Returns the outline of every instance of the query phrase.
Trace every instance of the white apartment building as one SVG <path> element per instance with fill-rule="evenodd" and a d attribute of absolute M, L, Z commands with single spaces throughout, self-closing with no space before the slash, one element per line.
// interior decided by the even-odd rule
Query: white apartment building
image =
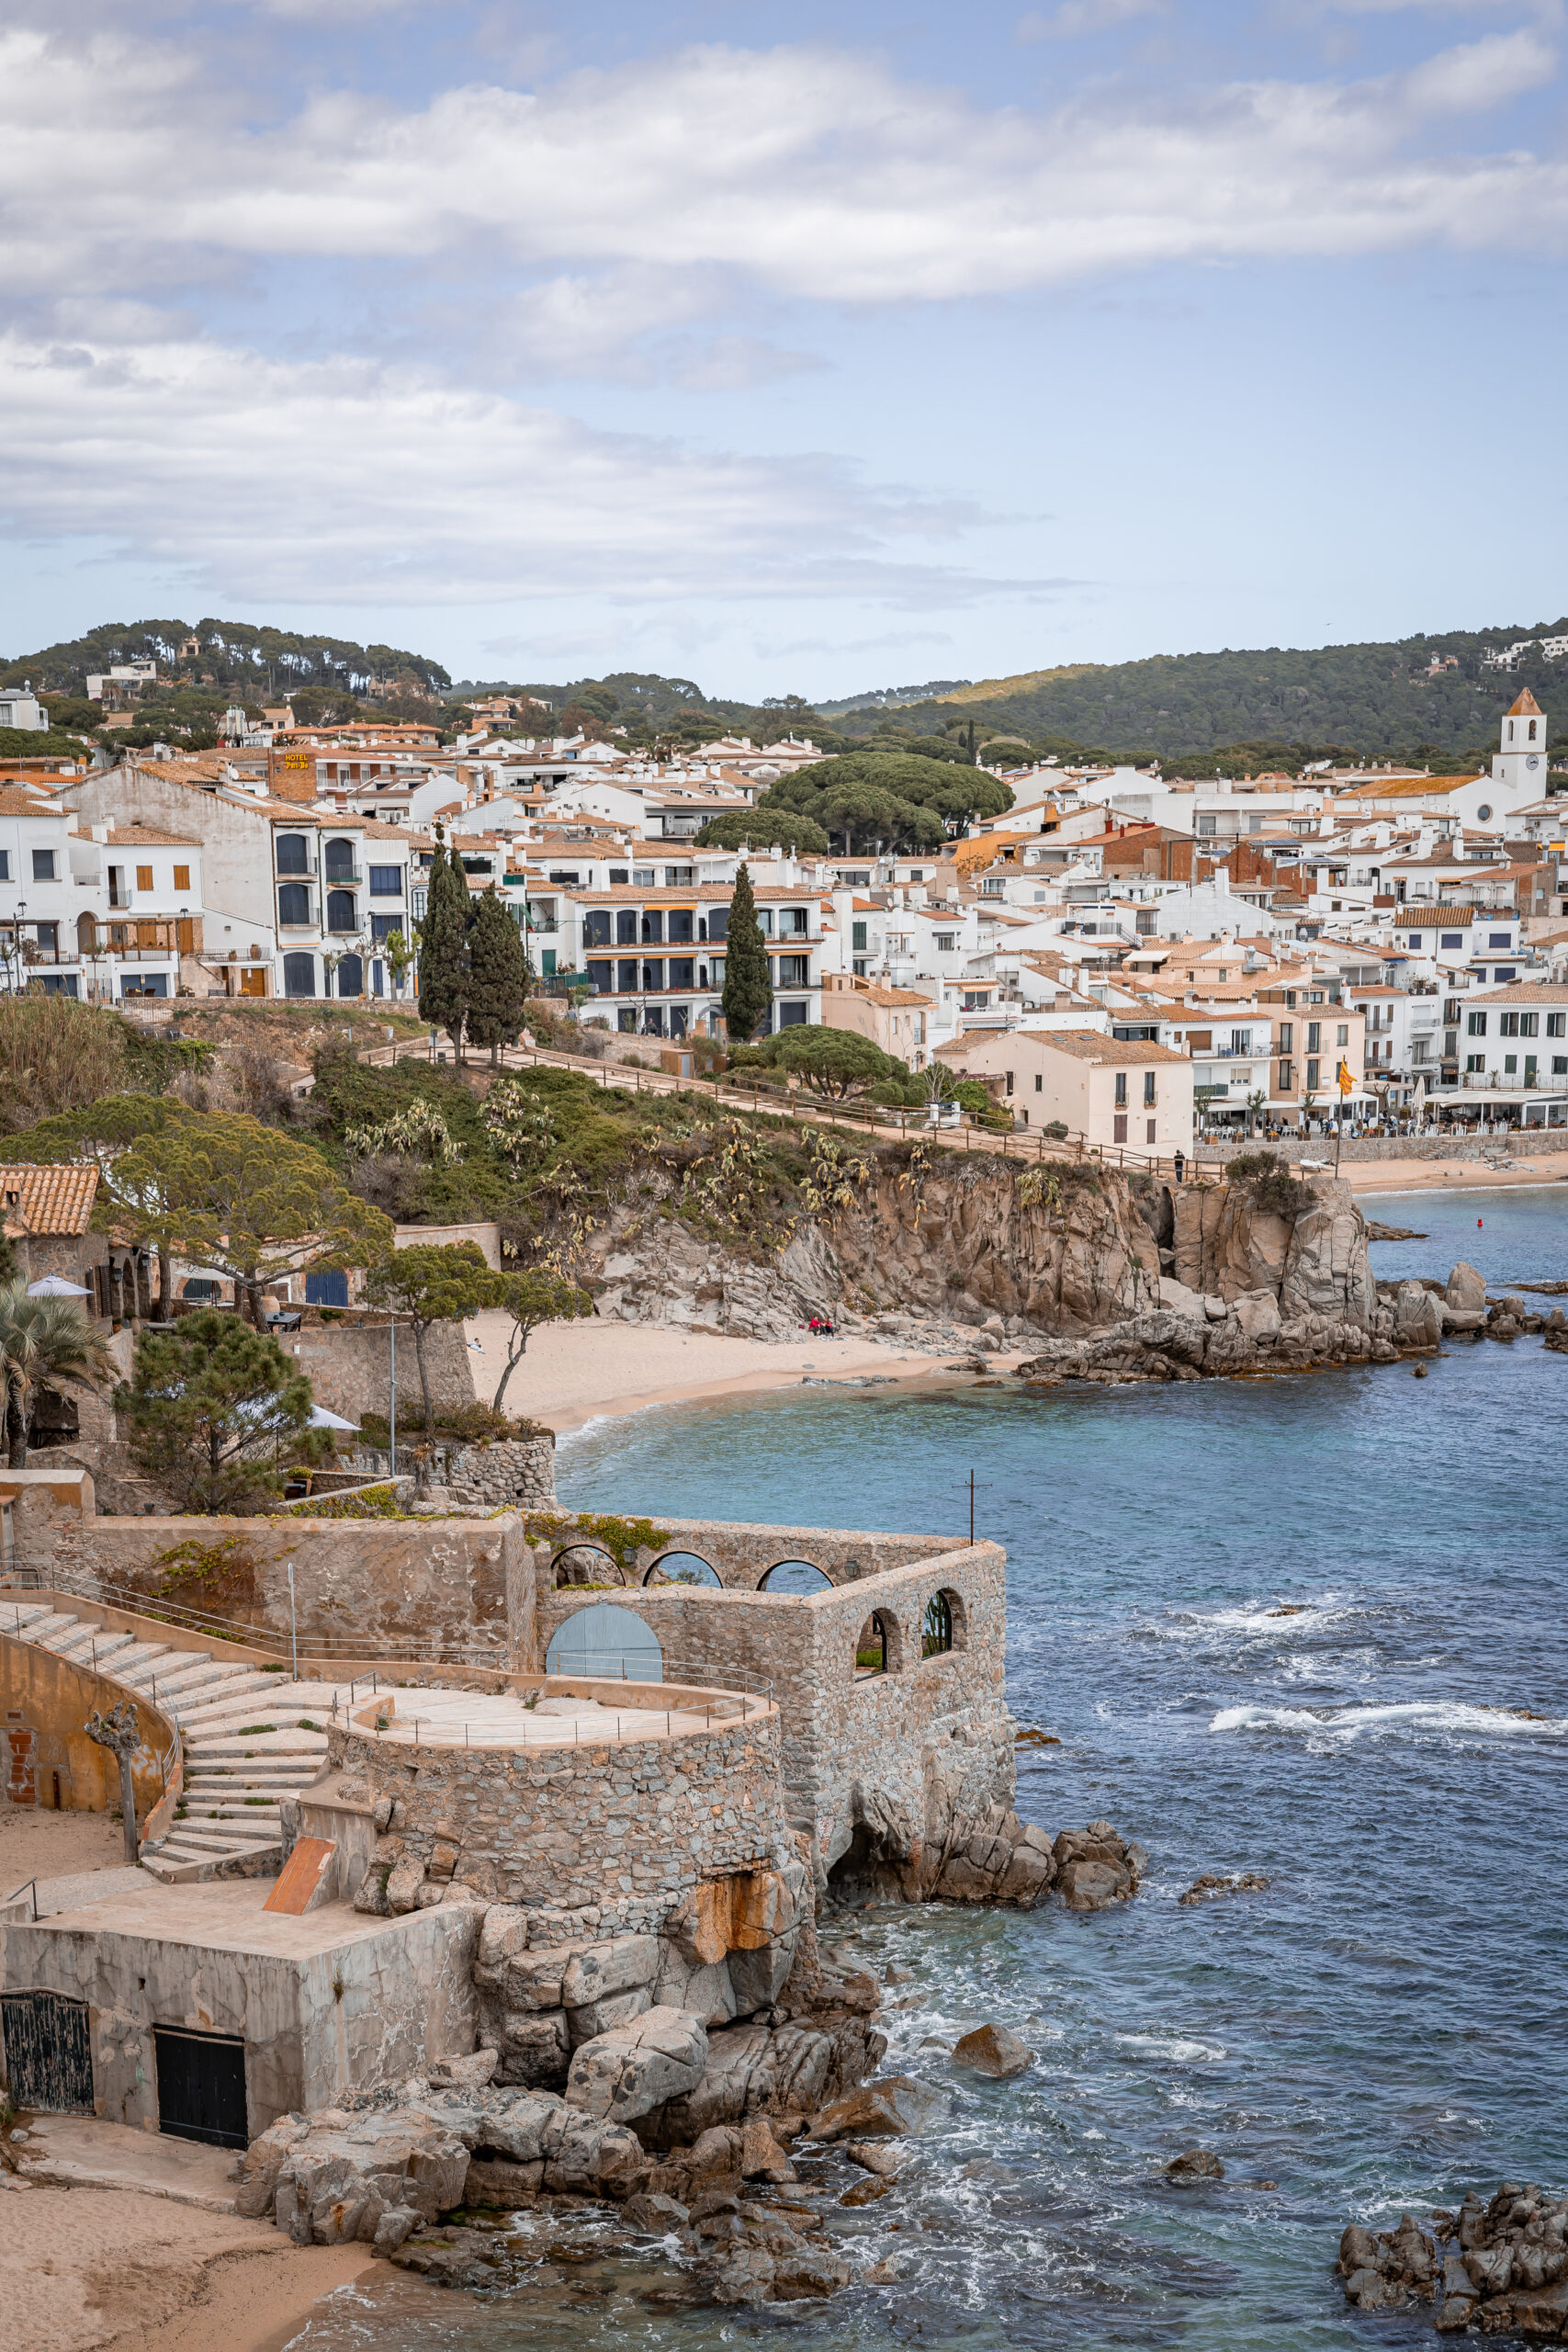
<path fill-rule="evenodd" d="M 1470 1108 L 1465 1097 L 1475 1096 L 1475 1109 L 1488 1118 L 1501 1111 L 1526 1125 L 1568 1125 L 1568 984 L 1539 982 L 1517 984 L 1471 994 L 1463 1003 L 1459 1045 L 1462 1065 L 1447 1092 L 1458 1092 L 1460 1110 Z"/>

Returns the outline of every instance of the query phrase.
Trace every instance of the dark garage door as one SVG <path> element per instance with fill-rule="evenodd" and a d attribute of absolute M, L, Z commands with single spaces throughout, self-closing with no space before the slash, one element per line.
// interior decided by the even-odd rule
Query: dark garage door
<path fill-rule="evenodd" d="M 8 1994 L 0 1998 L 0 2021 L 4 2029 L 5 2065 L 13 2101 L 18 2108 L 47 2112 L 93 2111 L 93 2081 L 86 2004 L 42 1990 Z"/>
<path fill-rule="evenodd" d="M 154 2032 L 161 2132 L 219 2146 L 243 2148 L 248 2145 L 243 2042 L 240 2039 L 200 2034 L 157 2025 Z"/>

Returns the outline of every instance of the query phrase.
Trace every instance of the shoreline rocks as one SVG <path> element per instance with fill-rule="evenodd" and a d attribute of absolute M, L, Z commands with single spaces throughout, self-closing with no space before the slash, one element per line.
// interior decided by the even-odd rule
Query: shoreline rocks
<path fill-rule="evenodd" d="M 1529 2340 L 1560 2338 L 1568 2324 L 1568 2199 L 1535 2187 L 1504 2182 L 1488 2204 L 1473 2190 L 1457 2211 L 1434 2213 L 1431 2236 L 1406 2212 L 1393 2231 L 1375 2233 L 1354 2222 L 1342 2233 L 1337 2267 L 1349 2301 L 1363 2311 L 1403 2310 L 1422 2302 L 1434 2306 L 1434 2324 L 1439 2334 L 1460 2334 L 1475 2325 L 1483 2334 L 1514 2335 Z"/>

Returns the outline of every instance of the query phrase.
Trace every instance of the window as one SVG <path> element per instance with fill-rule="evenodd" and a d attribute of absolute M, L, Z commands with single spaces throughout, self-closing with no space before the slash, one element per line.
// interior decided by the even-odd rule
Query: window
<path fill-rule="evenodd" d="M 928 1604 L 923 1617 L 921 1638 L 921 1657 L 925 1657 L 952 1651 L 953 1644 L 953 1621 L 950 1603 L 944 1594 L 937 1593 Z"/>
<path fill-rule="evenodd" d="M 956 944 L 955 934 L 949 933 L 942 933 L 936 935 L 934 943 L 937 952 L 950 954 L 955 951 Z"/>
<path fill-rule="evenodd" d="M 1216 831 L 1216 818 L 1212 814 L 1200 814 L 1196 820 L 1196 833 L 1199 838 L 1213 838 Z"/>
<path fill-rule="evenodd" d="M 1283 1022 L 1280 1024 L 1279 1036 L 1279 1047 L 1281 1053 L 1290 1053 L 1293 1047 L 1293 1023 Z"/>
<path fill-rule="evenodd" d="M 1306 1088 L 1309 1092 L 1318 1091 L 1321 1082 L 1319 1059 L 1308 1058 L 1306 1065 Z"/>
<path fill-rule="evenodd" d="M 279 875 L 305 875 L 310 871 L 307 839 L 303 834 L 279 834 L 276 838 L 276 870 Z"/>
<path fill-rule="evenodd" d="M 548 873 L 548 881 L 557 887 L 574 888 L 580 884 L 581 876 L 578 870 L 558 870 L 551 869 Z"/>
<path fill-rule="evenodd" d="M 663 959 L 646 960 L 642 965 L 642 986 L 645 990 L 660 991 L 665 987 Z"/>
<path fill-rule="evenodd" d="M 1156 1142 L 1156 1120 L 1150 1119 L 1145 1122 L 1146 1141 L 1151 1147 Z"/>
<path fill-rule="evenodd" d="M 355 894 L 347 890 L 333 890 L 328 893 L 326 902 L 326 927 L 330 933 L 350 933 L 358 929 Z"/>
<path fill-rule="evenodd" d="M 1010 1096 L 1014 1093 L 1014 1073 L 1010 1070 L 1005 1075 L 1005 1093 Z"/>
<path fill-rule="evenodd" d="M 1553 1056 L 1551 1062 L 1552 1073 L 1554 1077 L 1568 1076 L 1568 1056 Z"/>
<path fill-rule="evenodd" d="M 306 885 L 299 883 L 284 883 L 278 887 L 279 925 L 290 929 L 310 927 L 310 893 Z M 313 988 L 300 992 L 313 994 Z"/>
<path fill-rule="evenodd" d="M 1527 1055 L 1524 1058 L 1524 1081 L 1527 1088 L 1537 1083 L 1538 1057 L 1533 1055 Z"/>
<path fill-rule="evenodd" d="M 808 986 L 810 978 L 809 956 L 792 955 L 781 956 L 778 960 L 776 985 L 782 988 L 794 988 Z"/>
<path fill-rule="evenodd" d="M 1441 946 L 1445 949 L 1461 949 L 1464 944 L 1464 936 L 1462 933 L 1451 932 L 1441 933 Z"/>
<path fill-rule="evenodd" d="M 1520 1012 L 1518 1035 L 1525 1037 L 1534 1037 L 1540 1035 L 1539 1023 L 1540 1018 L 1539 1013 L 1533 1012 Z"/>
<path fill-rule="evenodd" d="M 136 871 L 136 887 L 141 891 L 151 893 L 154 888 L 153 869 L 151 865 L 138 865 Z"/>
<path fill-rule="evenodd" d="M 1293 1084 L 1293 1066 L 1290 1060 L 1282 1060 L 1280 1064 L 1279 1087 L 1281 1093 L 1290 1092 Z"/>
<path fill-rule="evenodd" d="M 1309 1054 L 1316 1052 L 1321 1048 L 1321 1023 L 1312 1022 L 1307 1024 L 1307 1049 Z"/>
<path fill-rule="evenodd" d="M 32 877 L 35 881 L 55 879 L 55 853 L 51 850 L 34 849 L 31 854 L 32 865 Z"/>
<path fill-rule="evenodd" d="M 309 954 L 290 953 L 283 957 L 285 994 L 289 997 L 312 997 L 315 993 L 315 975 L 314 957 Z"/>
<path fill-rule="evenodd" d="M 1342 1049 L 1348 1047 L 1349 1032 L 1348 1024 L 1338 1024 L 1337 1030 L 1337 1046 Z"/>
<path fill-rule="evenodd" d="M 633 886 L 639 888 L 652 888 L 655 885 L 655 869 L 651 867 L 633 869 L 631 877 Z"/>
<path fill-rule="evenodd" d="M 191 888 L 190 876 L 190 867 L 186 865 L 175 865 L 174 868 L 174 888 L 175 891 L 188 893 Z"/>
<path fill-rule="evenodd" d="M 923 882 L 925 876 L 924 869 L 910 867 L 908 876 L 908 880 L 912 883 L 919 883 Z"/>
<path fill-rule="evenodd" d="M 373 914 L 371 918 L 371 931 L 373 939 L 379 944 L 395 934 L 403 936 L 402 921 L 400 916 L 389 914 Z"/>
<path fill-rule="evenodd" d="M 1546 1035 L 1550 1037 L 1563 1037 L 1568 1027 L 1568 1017 L 1562 1012 L 1549 1012 L 1546 1017 Z"/>
<path fill-rule="evenodd" d="M 1485 1069 L 1485 1057 L 1483 1054 L 1471 1054 L 1466 1058 L 1466 1071 L 1472 1074 L 1483 1073 Z"/>
<path fill-rule="evenodd" d="M 1499 985 L 1511 983 L 1517 978 L 1515 967 L 1498 966 L 1494 967 L 1494 983 Z"/>
<path fill-rule="evenodd" d="M 852 928 L 852 952 L 864 953 L 867 949 L 867 923 L 862 921 L 853 922 Z"/>
<path fill-rule="evenodd" d="M 1467 1019 L 1467 1034 L 1472 1036 L 1484 1036 L 1487 1033 L 1487 1016 L 1484 1011 L 1472 1011 L 1469 1012 Z"/>
<path fill-rule="evenodd" d="M 1156 1102 L 1156 1074 L 1153 1069 L 1144 1072 L 1143 1100 L 1145 1107 L 1153 1106 Z"/>
<path fill-rule="evenodd" d="M 372 897 L 400 897 L 402 890 L 402 868 L 398 865 L 378 865 L 369 867 L 369 890 Z"/>
<path fill-rule="evenodd" d="M 1116 1071 L 1114 1081 L 1114 1102 L 1119 1107 L 1125 1106 L 1128 1099 L 1126 1071 Z"/>
<path fill-rule="evenodd" d="M 727 942 L 728 907 L 710 909 L 707 917 L 707 936 L 710 943 L 716 944 Z"/>
<path fill-rule="evenodd" d="M 666 938 L 670 944 L 685 944 L 694 941 L 695 918 L 693 910 L 671 910 L 667 918 Z"/>
<path fill-rule="evenodd" d="M 605 994 L 611 993 L 613 986 L 612 977 L 613 967 L 608 960 L 591 960 L 587 962 L 585 968 L 588 983 L 597 993 Z"/>
<path fill-rule="evenodd" d="M 616 988 L 619 992 L 635 991 L 638 984 L 638 966 L 634 959 L 619 959 L 616 966 Z"/>
<path fill-rule="evenodd" d="M 779 1012 L 779 1025 L 781 1029 L 790 1026 L 807 1024 L 808 1008 L 807 1003 L 798 1001 L 781 1004 Z"/>
<path fill-rule="evenodd" d="M 690 865 L 673 865 L 664 868 L 665 888 L 671 889 L 688 888 L 694 884 L 694 868 Z"/>
<path fill-rule="evenodd" d="M 1498 1034 L 1503 1036 L 1517 1036 L 1520 1033 L 1519 1026 L 1520 1015 L 1515 1011 L 1505 1011 L 1500 1013 Z"/>
<path fill-rule="evenodd" d="M 583 944 L 590 947 L 610 945 L 611 911 L 604 909 L 593 909 L 587 911 L 583 922 Z"/>
<path fill-rule="evenodd" d="M 1118 1144 L 1123 1144 L 1127 1141 L 1128 1130 L 1128 1120 L 1125 1114 L 1113 1115 L 1113 1141 Z"/>
<path fill-rule="evenodd" d="M 669 960 L 669 987 L 672 989 L 693 989 L 696 984 L 694 974 L 694 959 L 675 957 Z"/>
<path fill-rule="evenodd" d="M 1492 949 L 1502 949 L 1506 951 L 1511 948 L 1511 933 L 1506 932 L 1492 932 L 1488 937 L 1488 946 Z"/>
<path fill-rule="evenodd" d="M 662 910 L 652 910 L 644 911 L 641 919 L 640 933 L 641 944 L 662 944 L 664 935 Z"/>
<path fill-rule="evenodd" d="M 1510 1053 L 1504 1057 L 1503 1067 L 1506 1075 L 1512 1076 L 1517 1073 L 1518 1060 L 1517 1054 Z"/>
<path fill-rule="evenodd" d="M 1034 1079 L 1034 1091 L 1038 1093 L 1043 1091 L 1043 1075 L 1037 1074 Z"/>
<path fill-rule="evenodd" d="M 638 916 L 635 910 L 621 909 L 615 911 L 615 942 L 617 945 L 636 945 L 638 938 Z"/>
<path fill-rule="evenodd" d="M 10 869 L 10 854 L 8 850 L 0 851 L 0 880 L 8 881 L 12 878 Z"/>

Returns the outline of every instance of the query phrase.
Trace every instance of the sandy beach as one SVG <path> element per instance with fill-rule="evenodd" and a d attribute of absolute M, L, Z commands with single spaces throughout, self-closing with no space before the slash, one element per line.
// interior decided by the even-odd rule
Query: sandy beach
<path fill-rule="evenodd" d="M 617 1415 L 657 1404 L 755 1392 L 797 1385 L 804 1377 L 841 1378 L 872 1373 L 906 1379 L 942 1369 L 952 1358 L 908 1351 L 864 1339 L 808 1339 L 779 1344 L 707 1333 L 685 1333 L 660 1326 L 637 1326 L 596 1319 L 547 1327 L 536 1333 L 506 1388 L 505 1408 L 563 1432 L 602 1415 Z M 504 1317 L 485 1316 L 466 1328 L 480 1346 L 473 1363 L 479 1394 L 491 1396 L 504 1363 Z M 1015 1359 L 995 1358 L 999 1366 Z"/>
<path fill-rule="evenodd" d="M 1497 1170 L 1474 1160 L 1393 1159 L 1374 1162 L 1344 1163 L 1340 1173 L 1356 1195 L 1429 1190 L 1486 1189 L 1568 1183 L 1568 1160 L 1556 1152 Z"/>
<path fill-rule="evenodd" d="M 366 2246 L 295 2248 L 266 2221 L 249 2221 L 131 2191 L 39 2185 L 0 2191 L 0 2295 L 6 2342 L 31 2352 L 272 2352 L 297 2333 L 319 2300 L 360 2275 L 368 2267 Z"/>

